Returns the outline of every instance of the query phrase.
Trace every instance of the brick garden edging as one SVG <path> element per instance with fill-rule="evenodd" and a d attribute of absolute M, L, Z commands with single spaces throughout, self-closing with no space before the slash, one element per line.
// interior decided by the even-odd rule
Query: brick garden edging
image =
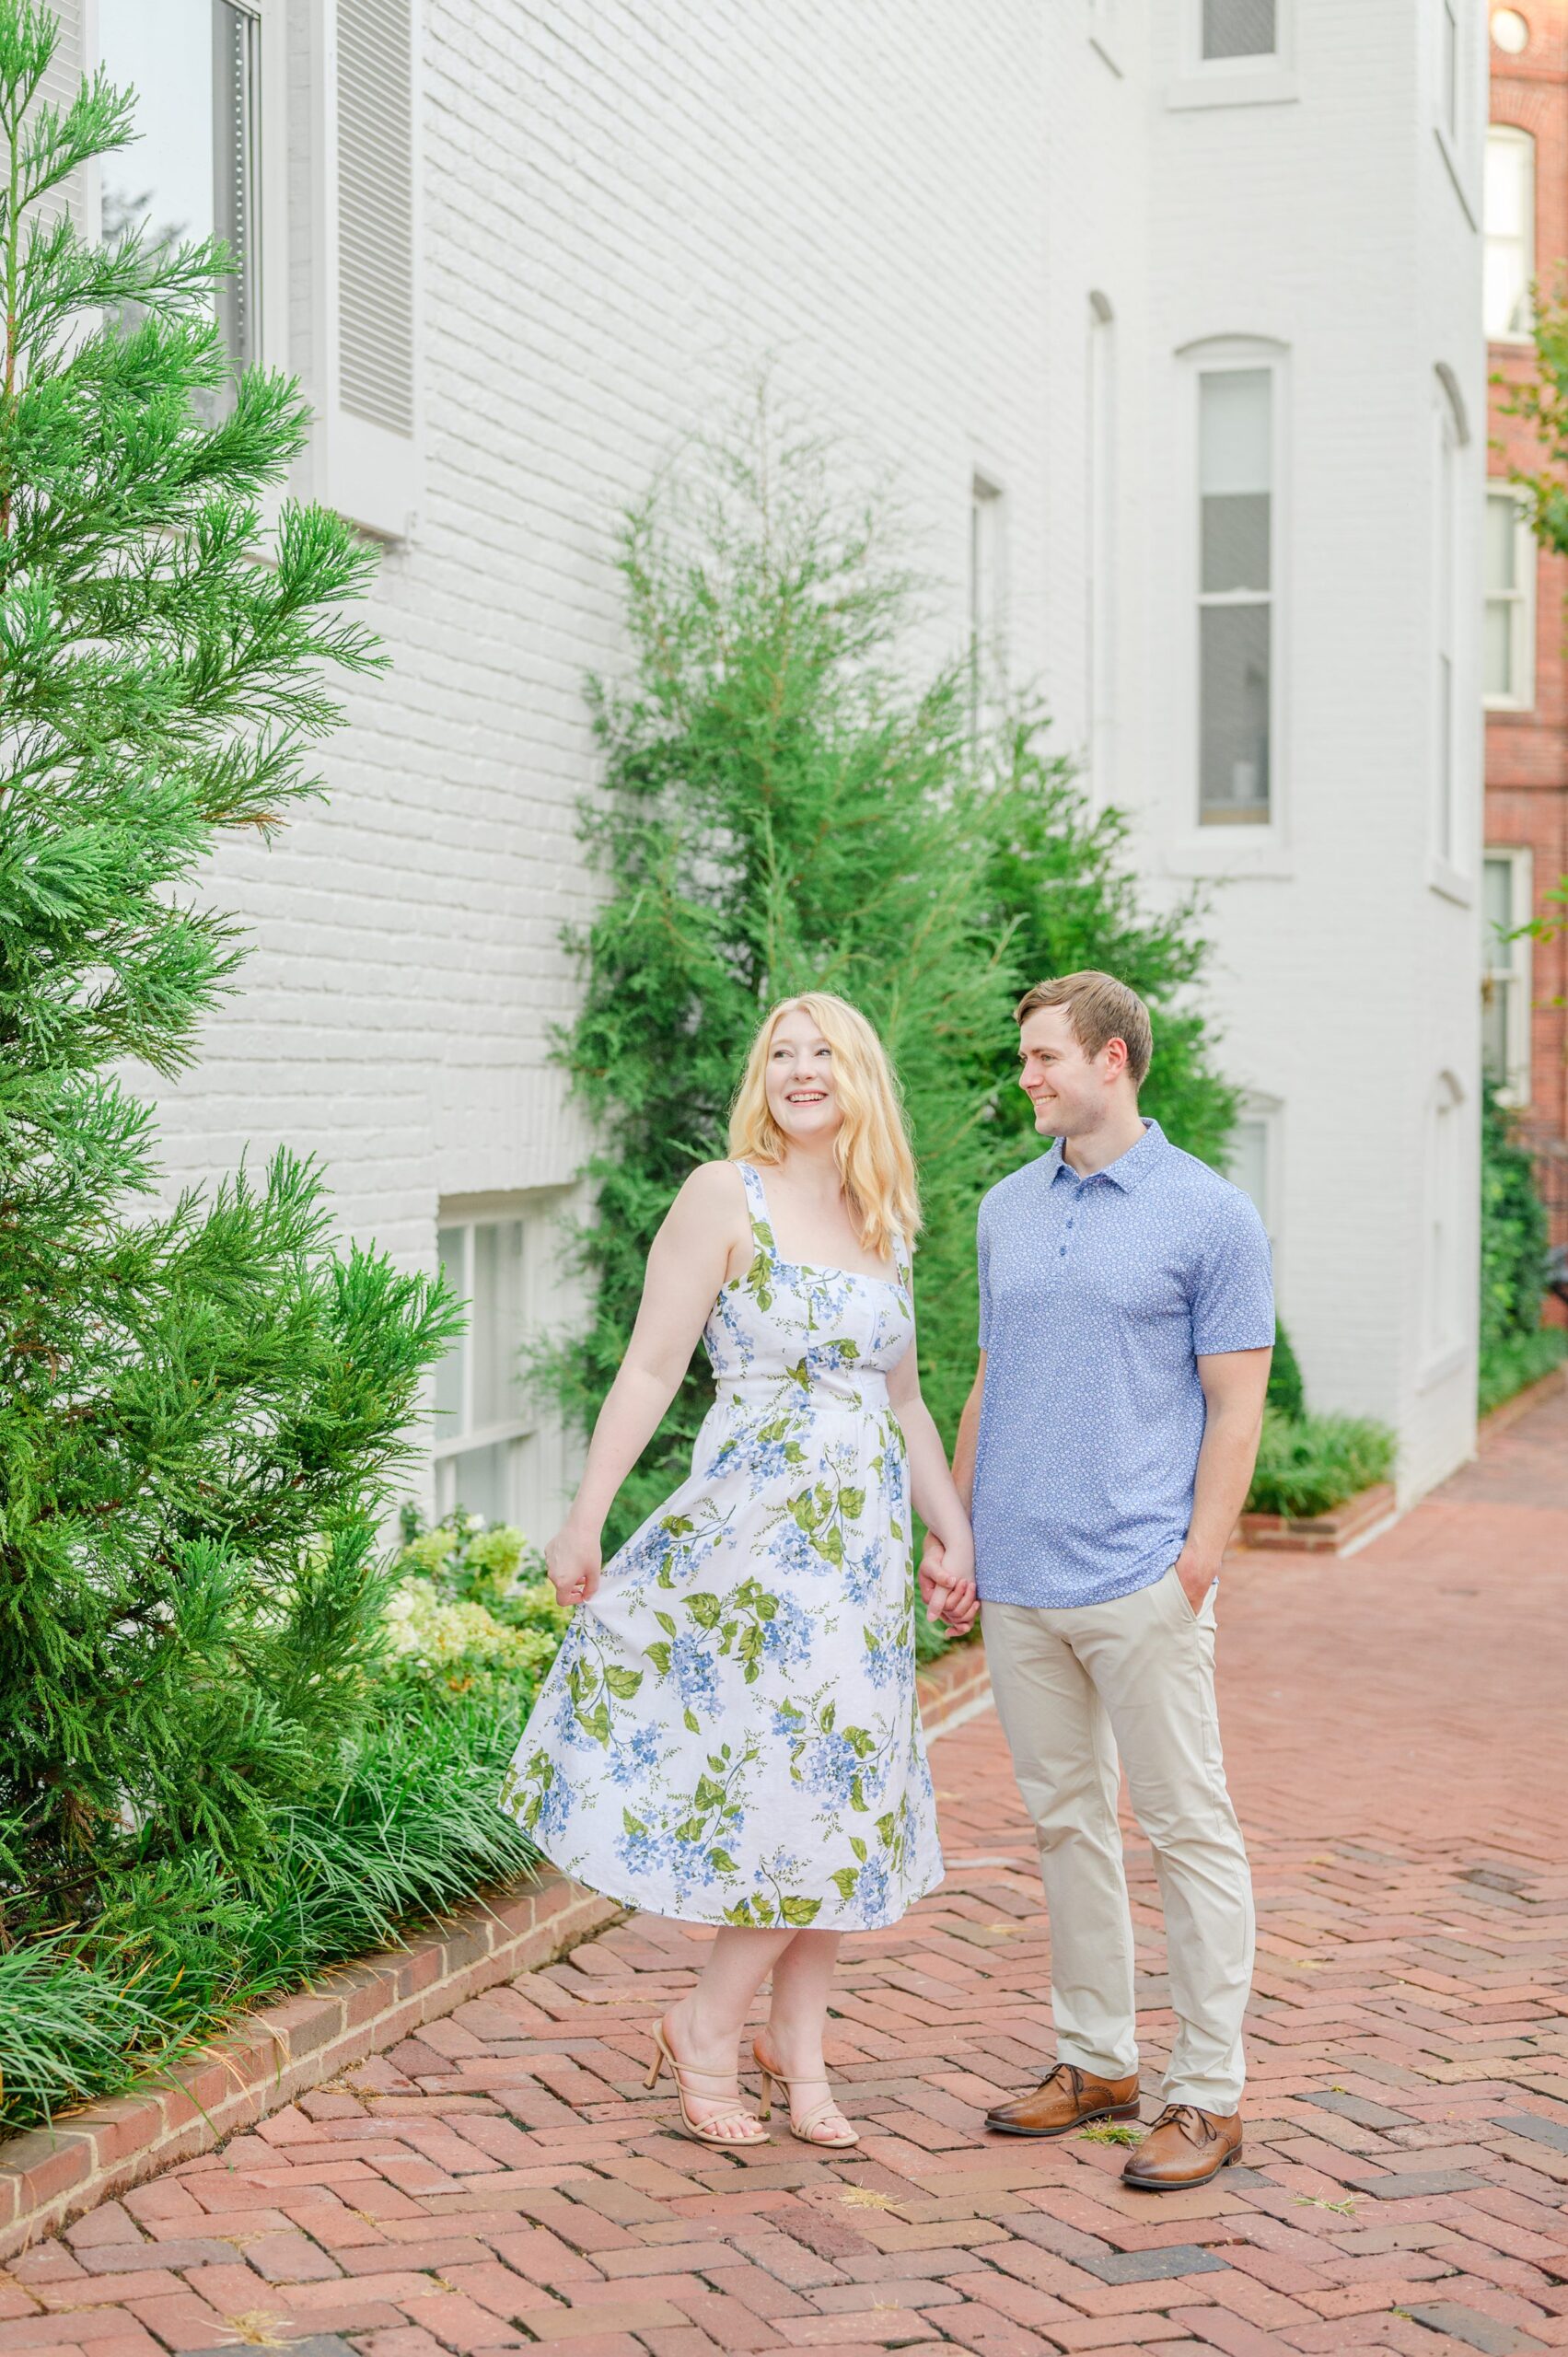
<path fill-rule="evenodd" d="M 34 2129 L 0 2145 L 0 2261 L 173 2164 L 206 2151 L 366 2057 L 387 2049 L 487 1989 L 548 1965 L 619 1918 L 621 1909 L 545 1867 L 535 1881 L 485 1894 L 395 1949 L 331 1969 L 317 1985 L 241 2018 L 190 2059 L 118 2096 L 61 2114 L 52 2129 Z M 944 1734 L 988 1705 L 990 1689 L 983 1649 L 978 1642 L 956 1647 L 921 1673 L 917 1686 L 928 1736 Z"/>
<path fill-rule="evenodd" d="M 1296 1518 L 1276 1514 L 1247 1512 L 1241 1515 L 1237 1530 L 1241 1547 L 1276 1551 L 1340 1554 L 1366 1540 L 1395 1519 L 1398 1506 L 1393 1485 L 1382 1483 L 1368 1487 L 1321 1515 Z"/>

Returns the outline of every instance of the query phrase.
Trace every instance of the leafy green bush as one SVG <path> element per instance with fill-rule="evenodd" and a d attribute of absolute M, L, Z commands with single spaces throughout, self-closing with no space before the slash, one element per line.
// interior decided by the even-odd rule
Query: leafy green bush
<path fill-rule="evenodd" d="M 974 735 L 967 665 L 912 680 L 906 647 L 915 587 L 883 552 L 884 520 L 838 501 L 819 449 L 778 435 L 763 410 L 751 444 L 700 455 L 627 519 L 621 560 L 636 671 L 627 689 L 591 688 L 606 782 L 583 807 L 582 831 L 605 894 L 580 936 L 584 997 L 562 1052 L 599 1140 L 587 1167 L 598 1215 L 577 1239 L 593 1304 L 586 1327 L 541 1358 L 538 1376 L 575 1422 L 589 1424 L 625 1349 L 652 1235 L 693 1163 L 724 1153 L 726 1109 L 761 1008 L 778 994 L 817 985 L 844 993 L 881 1027 L 901 1080 L 919 1165 L 926 1223 L 915 1264 L 923 1364 L 933 1412 L 950 1436 L 971 1376 L 975 1349 L 974 1212 L 987 1186 L 1041 1150 L 1017 1080 L 1012 1004 L 1028 981 L 1090 962 L 1112 968 L 1153 1005 L 1157 1046 L 1146 1102 L 1180 1143 L 1219 1161 L 1236 1109 L 1191 993 L 1207 953 L 1192 904 L 1146 910 L 1133 880 L 1121 816 L 1093 812 L 1034 712 Z M 623 1493 L 608 1535 L 613 1545 L 683 1477 L 710 1389 L 693 1371 Z"/>
<path fill-rule="evenodd" d="M 1550 1370 L 1568 1353 L 1568 1339 L 1560 1329 L 1543 1329 L 1540 1322 L 1548 1276 L 1549 1225 L 1528 1151 L 1517 1137 L 1515 1115 L 1500 1103 L 1494 1084 L 1487 1082 L 1482 1099 L 1481 1184 L 1481 1297 L 1478 1408 L 1482 1414 Z"/>
<path fill-rule="evenodd" d="M 527 1710 L 556 1652 L 571 1614 L 558 1604 L 539 1555 L 514 1527 L 490 1526 L 460 1510 L 428 1530 L 405 1515 L 405 1543 L 393 1569 L 402 1574 L 389 1601 L 387 1614 L 391 1675 L 441 1693 L 459 1694 L 480 1690 L 510 1696 L 520 1710 Z"/>
<path fill-rule="evenodd" d="M 1267 1403 L 1288 1419 L 1300 1420 L 1307 1413 L 1303 1377 L 1292 1344 L 1282 1322 L 1276 1321 L 1276 1334 L 1267 1388 Z"/>
<path fill-rule="evenodd" d="M 1568 1357 L 1568 1329 L 1541 1327 L 1533 1332 L 1512 1335 L 1491 1345 L 1481 1355 L 1479 1371 L 1478 1412 L 1483 1415 L 1550 1373 Z"/>
<path fill-rule="evenodd" d="M 1248 1505 L 1249 1511 L 1305 1519 L 1328 1512 L 1361 1491 L 1389 1479 L 1396 1453 L 1395 1436 L 1387 1427 L 1369 1419 L 1312 1414 L 1292 1419 L 1272 1407 L 1265 1410 L 1261 1440 Z"/>

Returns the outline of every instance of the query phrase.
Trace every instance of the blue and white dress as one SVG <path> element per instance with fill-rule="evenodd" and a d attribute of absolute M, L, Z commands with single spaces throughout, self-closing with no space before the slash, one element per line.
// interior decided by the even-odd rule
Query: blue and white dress
<path fill-rule="evenodd" d="M 934 1796 L 916 1702 L 910 1505 L 903 1435 L 888 1400 L 887 1377 L 913 1341 L 906 1253 L 898 1245 L 896 1281 L 784 1261 L 774 1246 L 761 1175 L 742 1162 L 755 1248 L 750 1268 L 722 1289 L 703 1333 L 717 1395 L 698 1435 L 691 1476 L 608 1562 L 597 1595 L 577 1608 L 517 1747 L 501 1800 L 552 1863 L 592 1887 L 663 1916 L 717 1924 L 863 1929 L 890 1924 L 942 1878 Z"/>

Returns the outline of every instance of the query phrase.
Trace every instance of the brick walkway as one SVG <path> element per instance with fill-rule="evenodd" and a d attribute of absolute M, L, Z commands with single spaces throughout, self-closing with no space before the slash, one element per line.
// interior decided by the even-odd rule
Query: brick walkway
<path fill-rule="evenodd" d="M 1247 2166 L 1196 2194 L 1158 2199 L 1123 2194 L 1115 2144 L 987 2142 L 978 2125 L 986 2103 L 1028 2083 L 1051 2048 L 1040 1899 L 994 1718 L 977 1717 L 934 1751 L 951 1871 L 943 1890 L 900 1928 L 850 1943 L 833 2059 L 867 2139 L 855 2157 L 818 2158 L 780 2136 L 757 2157 L 713 2155 L 669 2132 L 670 2102 L 640 2092 L 645 2022 L 685 1984 L 703 1935 L 640 1918 L 516 1987 L 500 1989 L 225 2149 L 104 2207 L 0 2273 L 0 2346 L 125 2357 L 339 2335 L 366 2357 L 441 2357 L 565 2340 L 578 2357 L 675 2357 L 803 2347 L 1026 2357 L 1043 2351 L 1486 2351 L 1568 2346 L 1568 1747 L 1561 1691 L 1568 1655 L 1568 1400 L 1559 1398 L 1362 1556 L 1329 1566 L 1253 1557 L 1227 1577 L 1222 1646 L 1230 1770 L 1257 1866 L 1260 1930 Z M 1151 1870 L 1132 1845 L 1150 2085 L 1169 2026 Z"/>

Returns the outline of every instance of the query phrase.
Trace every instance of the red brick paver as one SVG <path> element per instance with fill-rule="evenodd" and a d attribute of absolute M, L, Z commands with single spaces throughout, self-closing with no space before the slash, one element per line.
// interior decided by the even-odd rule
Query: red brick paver
<path fill-rule="evenodd" d="M 1253 1851 L 1260 1918 L 1247 2165 L 1193 2194 L 1156 2200 L 1121 2189 L 1119 2147 L 1086 2136 L 1044 2146 L 984 2138 L 980 2115 L 1051 2053 L 1040 1892 L 994 1718 L 977 1717 L 935 1748 L 949 1877 L 904 1925 L 847 1944 L 831 2059 L 865 2139 L 857 2154 L 820 2158 L 781 2133 L 759 2154 L 713 2154 L 671 2132 L 672 2104 L 641 2090 L 648 2020 L 687 1984 L 705 1934 L 639 1917 L 544 1971 L 492 1991 L 220 2150 L 105 2205 L 0 2270 L 0 2350 L 122 2357 L 311 2340 L 311 2357 L 470 2357 L 558 2341 L 568 2357 L 706 2357 L 711 2351 L 970 2351 L 979 2357 L 1091 2351 L 1103 2357 L 1568 2349 L 1568 1744 L 1561 1691 L 1568 1650 L 1568 1399 L 1530 1415 L 1388 1537 L 1349 1562 L 1247 1558 L 1226 1577 L 1221 1656 L 1230 1772 Z M 1169 2028 L 1154 1875 L 1136 1837 L 1131 1847 L 1150 2093 Z"/>

